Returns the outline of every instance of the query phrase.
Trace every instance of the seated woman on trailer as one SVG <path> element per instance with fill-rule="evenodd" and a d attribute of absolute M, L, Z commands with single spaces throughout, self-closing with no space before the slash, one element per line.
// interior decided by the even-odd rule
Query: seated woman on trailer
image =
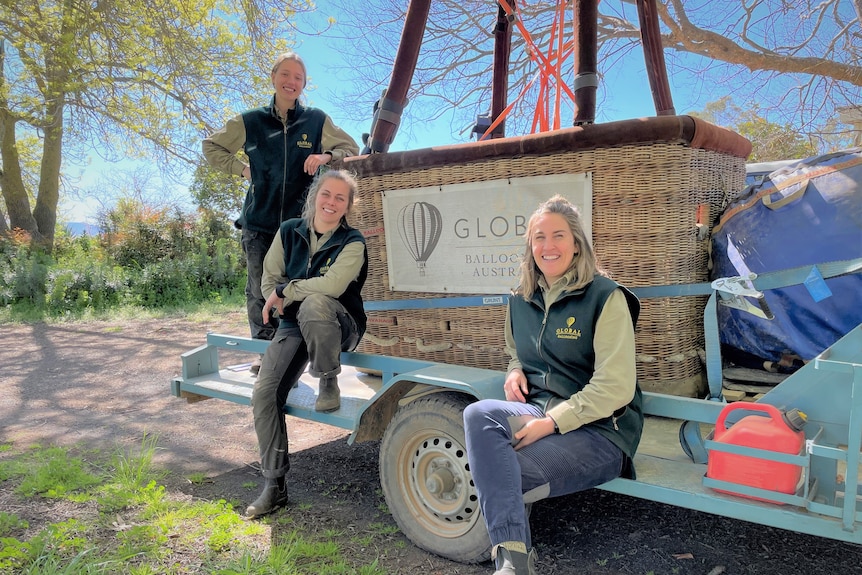
<path fill-rule="evenodd" d="M 528 511 L 524 503 L 592 488 L 620 476 L 634 477 L 633 458 L 643 429 L 642 394 L 636 380 L 634 330 L 640 307 L 637 299 L 629 290 L 606 277 L 599 268 L 576 207 L 559 194 L 540 205 L 529 221 L 519 287 L 510 298 L 507 311 L 506 344 L 511 359 L 504 387 L 506 400 L 486 399 L 469 405 L 463 412 L 468 460 L 491 541 L 496 575 L 535 575 L 536 555 L 531 542 Z"/>
<path fill-rule="evenodd" d="M 280 319 L 277 332 L 263 357 L 251 400 L 261 459 L 261 472 L 265 479 L 264 491 L 246 510 L 246 516 L 255 517 L 269 513 L 288 502 L 285 476 L 289 468 L 287 429 L 283 410 L 289 391 L 296 385 L 309 362 L 309 374 L 319 379 L 319 391 L 314 410 L 327 412 L 340 408 L 340 394 L 337 377 L 341 370 L 340 352 L 354 350 L 367 327 L 361 291 L 367 276 L 368 264 L 364 236 L 346 222 L 356 195 L 357 183 L 351 174 L 343 170 L 322 172 L 311 184 L 301 218 L 290 219 L 282 223 L 264 259 L 262 282 L 263 293 L 270 294 L 263 307 L 262 323 L 267 324 L 271 309 L 276 309 Z"/>

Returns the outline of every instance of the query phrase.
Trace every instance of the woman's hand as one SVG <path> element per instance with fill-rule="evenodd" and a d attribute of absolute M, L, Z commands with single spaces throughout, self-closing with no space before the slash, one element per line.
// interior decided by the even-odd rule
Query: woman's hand
<path fill-rule="evenodd" d="M 514 434 L 515 446 L 516 451 L 541 439 L 546 436 L 554 434 L 555 430 L 555 422 L 549 415 L 544 417 L 533 419 L 527 422 L 519 431 Z"/>
<path fill-rule="evenodd" d="M 242 172 L 241 177 L 246 180 L 250 182 L 251 180 L 251 175 L 250 166 L 245 166 Z"/>
<path fill-rule="evenodd" d="M 528 385 L 526 377 L 524 373 L 521 369 L 513 369 L 507 376 L 504 385 L 504 392 L 507 401 L 515 401 L 525 403 L 528 392 Z"/>
<path fill-rule="evenodd" d="M 283 315 L 284 298 L 280 298 L 274 289 L 272 293 L 267 299 L 262 309 L 262 320 L 264 324 L 268 324 L 270 315 L 272 308 L 277 310 L 279 315 Z"/>
<path fill-rule="evenodd" d="M 319 167 L 326 164 L 330 161 L 332 156 L 327 153 L 322 154 L 313 154 L 307 157 L 304 163 L 304 172 L 310 175 L 314 175 L 317 171 Z"/>

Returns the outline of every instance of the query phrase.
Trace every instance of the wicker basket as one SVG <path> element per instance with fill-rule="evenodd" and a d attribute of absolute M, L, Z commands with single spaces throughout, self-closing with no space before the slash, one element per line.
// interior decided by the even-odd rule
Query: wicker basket
<path fill-rule="evenodd" d="M 353 158 L 344 163 L 359 175 L 359 198 L 351 223 L 366 232 L 370 272 L 362 295 L 368 301 L 461 296 L 456 294 L 393 291 L 389 289 L 381 191 L 543 175 L 592 172 L 592 217 L 593 243 L 600 263 L 614 280 L 629 287 L 701 282 L 708 281 L 708 239 L 698 238 L 698 214 L 718 215 L 731 196 L 743 186 L 747 140 L 727 131 L 683 116 L 655 118 L 615 123 L 610 131 L 594 125 L 551 133 L 538 138 L 509 139 L 426 150 Z M 503 330 L 505 307 L 447 308 L 369 312 L 369 327 L 358 351 L 504 370 L 509 360 L 504 351 Z M 644 389 L 689 396 L 702 396 L 705 390 L 702 361 L 704 342 L 702 323 L 705 296 L 644 299 L 636 336 L 638 377 Z M 694 142 L 706 132 L 717 131 L 721 143 L 695 147 Z M 667 135 L 656 127 L 656 122 L 671 126 Z M 681 129 L 693 123 L 692 135 Z"/>

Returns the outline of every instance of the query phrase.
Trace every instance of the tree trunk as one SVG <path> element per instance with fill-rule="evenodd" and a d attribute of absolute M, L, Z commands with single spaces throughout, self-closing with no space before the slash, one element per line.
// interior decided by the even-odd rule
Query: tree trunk
<path fill-rule="evenodd" d="M 51 252 L 53 248 L 59 198 L 59 183 L 62 153 L 63 123 L 63 106 L 61 102 L 53 115 L 56 120 L 55 124 L 45 129 L 39 187 L 33 215 L 39 233 L 33 235 L 33 242 L 39 244 L 44 250 Z"/>
<path fill-rule="evenodd" d="M 0 156 L 3 168 L 0 174 L 0 185 L 9 218 L 9 227 L 14 230 L 18 228 L 32 234 L 38 234 L 38 228 L 36 222 L 31 213 L 29 200 L 22 177 L 15 133 L 15 122 L 12 116 L 6 111 L 5 102 L 0 101 Z"/>

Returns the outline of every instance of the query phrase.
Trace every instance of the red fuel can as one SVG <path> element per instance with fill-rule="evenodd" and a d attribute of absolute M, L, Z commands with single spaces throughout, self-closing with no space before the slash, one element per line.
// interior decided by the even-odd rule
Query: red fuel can
<path fill-rule="evenodd" d="M 732 403 L 722 410 L 716 422 L 714 437 L 715 442 L 756 448 L 795 455 L 801 452 L 805 439 L 802 427 L 805 421 L 805 415 L 795 409 L 785 414 L 772 405 L 753 403 Z M 710 451 L 707 464 L 707 477 L 715 479 L 788 494 L 795 494 L 803 468 L 796 465 L 759 458 L 716 451 Z M 730 413 L 739 409 L 762 412 L 767 415 L 747 415 L 727 429 L 725 421 Z M 723 489 L 715 490 L 772 503 L 781 503 L 762 498 L 744 495 Z"/>

